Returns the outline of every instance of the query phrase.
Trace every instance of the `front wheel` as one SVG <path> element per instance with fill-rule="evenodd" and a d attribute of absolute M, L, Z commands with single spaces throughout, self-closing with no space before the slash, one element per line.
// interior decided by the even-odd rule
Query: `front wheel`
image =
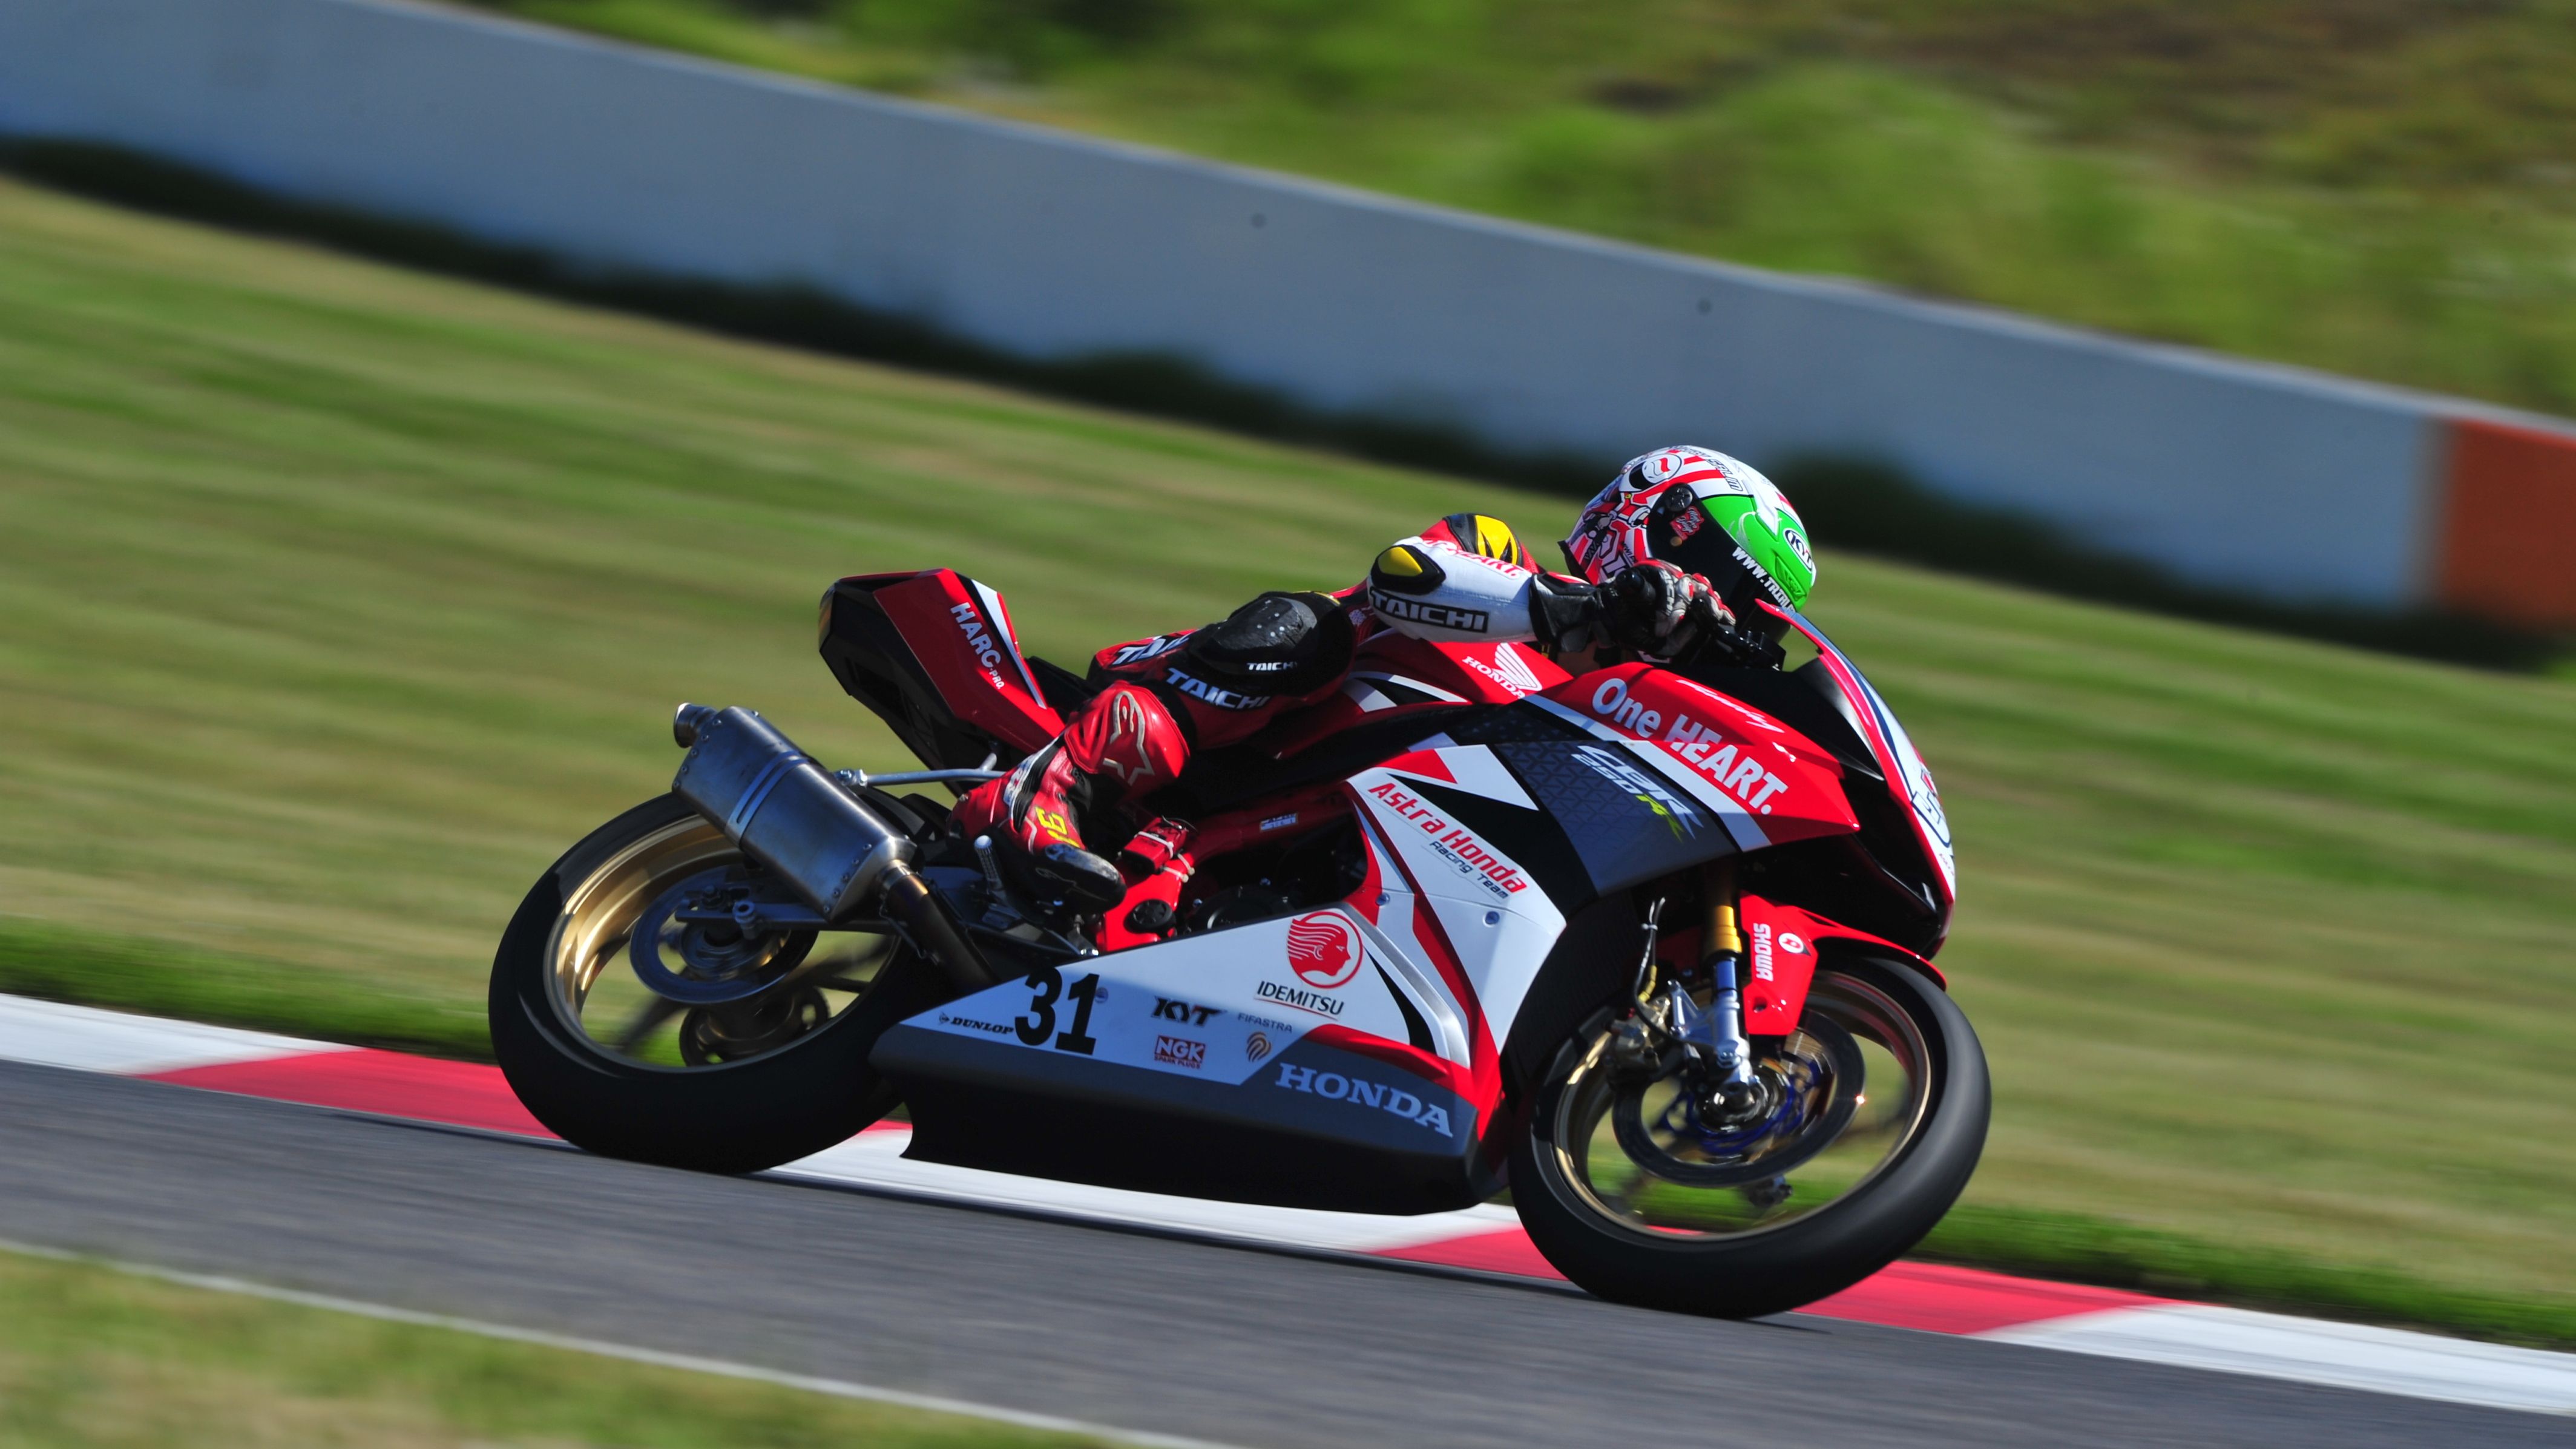
<path fill-rule="evenodd" d="M 1797 1032 L 1757 1042 L 1757 1091 L 1750 1102 L 1721 1103 L 1673 1059 L 1641 1066 L 1614 1053 L 1614 1013 L 1599 1013 L 1563 1043 L 1512 1146 L 1513 1201 L 1536 1247 L 1568 1278 L 1601 1298 L 1727 1318 L 1786 1311 L 1842 1290 L 1884 1266 L 1927 1235 L 1964 1189 L 1982 1151 L 1991 1103 L 1985 1057 L 1963 1011 L 1920 972 L 1893 959 L 1843 958 L 1819 967 Z"/>
<path fill-rule="evenodd" d="M 575 1145 L 606 1155 L 704 1171 L 742 1173 L 779 1165 L 841 1142 L 890 1110 L 897 1097 L 867 1058 L 885 1028 L 941 999 L 940 974 L 899 938 L 878 930 L 743 930 L 724 917 L 726 907 L 780 894 L 722 832 L 675 795 L 638 806 L 590 834 L 537 880 L 503 935 L 490 984 L 489 1015 L 496 1056 L 518 1097 L 543 1124 Z"/>

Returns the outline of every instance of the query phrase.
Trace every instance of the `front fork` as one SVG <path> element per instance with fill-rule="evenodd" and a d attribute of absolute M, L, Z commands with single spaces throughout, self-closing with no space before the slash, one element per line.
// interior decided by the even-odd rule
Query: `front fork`
<path fill-rule="evenodd" d="M 1659 900 L 1650 913 L 1635 992 L 1642 1013 L 1621 1044 L 1621 1056 L 1640 1066 L 1652 1060 L 1656 1035 L 1677 1044 L 1708 1066 L 1711 1095 L 1725 1108 L 1739 1108 L 1750 1102 L 1757 1090 L 1750 1042 L 1745 1033 L 1739 972 L 1744 946 L 1738 919 L 1738 894 L 1733 860 L 1722 860 L 1708 866 L 1704 966 L 1714 987 L 1709 1005 L 1701 1009 L 1680 981 L 1666 983 L 1660 1003 L 1651 998 L 1654 954 L 1662 904 Z M 1650 1021 L 1662 1027 L 1659 1034 L 1646 1024 Z"/>
<path fill-rule="evenodd" d="M 1745 1034 L 1739 974 L 1744 945 L 1739 926 L 1735 872 L 1731 859 L 1710 865 L 1706 968 L 1715 987 L 1710 1005 L 1683 1034 L 1694 1050 L 1702 1050 L 1719 1076 L 1714 1085 L 1716 1096 L 1730 1107 L 1740 1105 L 1755 1093 L 1751 1045 Z"/>

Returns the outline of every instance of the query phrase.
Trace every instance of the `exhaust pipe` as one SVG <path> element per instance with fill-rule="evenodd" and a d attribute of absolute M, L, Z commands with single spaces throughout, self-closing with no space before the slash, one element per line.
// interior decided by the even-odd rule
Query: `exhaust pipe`
<path fill-rule="evenodd" d="M 828 921 L 847 917 L 872 899 L 880 899 L 961 990 L 975 990 L 994 983 L 981 954 L 954 928 L 932 890 L 909 868 L 914 842 L 886 822 L 757 713 L 734 706 L 720 710 L 684 702 L 673 719 L 674 739 L 688 751 L 671 788 L 754 859 L 772 870 Z"/>

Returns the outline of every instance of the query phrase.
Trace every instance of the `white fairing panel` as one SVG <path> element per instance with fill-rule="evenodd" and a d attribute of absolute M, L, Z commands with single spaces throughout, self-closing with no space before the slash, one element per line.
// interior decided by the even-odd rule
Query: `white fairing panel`
<path fill-rule="evenodd" d="M 993 987 L 912 1018 L 908 1025 L 969 1039 L 1233 1084 L 1244 1084 L 1317 1027 L 1329 1024 L 1426 1051 L 1461 1068 L 1472 1066 L 1478 1011 L 1491 1041 L 1501 1041 L 1566 921 L 1545 890 L 1492 840 L 1426 800 L 1426 791 L 1463 792 L 1501 807 L 1535 811 L 1538 805 L 1494 752 L 1482 746 L 1448 746 L 1352 777 L 1365 841 L 1376 863 L 1376 893 L 1370 898 L 1072 962 Z M 1439 958 L 1453 951 L 1475 1001 L 1458 1000 Z"/>
<path fill-rule="evenodd" d="M 1403 869 L 1390 875 L 1390 909 L 1399 904 L 1428 911 L 1457 957 L 1494 1041 L 1502 1041 L 1543 962 L 1564 930 L 1565 919 L 1545 890 L 1498 846 L 1426 799 L 1424 788 L 1454 790 L 1522 809 L 1538 808 L 1496 755 L 1484 746 L 1446 746 L 1352 777 L 1377 849 L 1391 851 Z M 1380 923 L 1396 940 L 1406 939 L 1405 929 L 1382 907 Z M 1402 900 L 1396 887 L 1407 878 L 1419 886 L 1419 899 Z"/>
<path fill-rule="evenodd" d="M 1407 1015 L 1428 1025 L 1436 1054 L 1465 1066 L 1467 1033 L 1446 993 L 1424 989 L 1438 978 L 1403 955 L 1410 933 L 1390 935 L 1341 906 L 1191 936 L 1082 961 L 993 987 L 913 1018 L 911 1025 L 971 1038 L 1228 1083 L 1241 1083 L 1317 1026 L 1329 1023 L 1404 1044 L 1418 1035 Z"/>

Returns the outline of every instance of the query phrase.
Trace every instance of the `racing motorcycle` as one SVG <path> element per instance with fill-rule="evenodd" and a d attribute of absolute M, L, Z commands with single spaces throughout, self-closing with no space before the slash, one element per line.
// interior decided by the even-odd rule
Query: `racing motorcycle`
<path fill-rule="evenodd" d="M 819 649 L 845 691 L 880 716 L 925 768 L 887 775 L 825 768 L 753 710 L 682 704 L 673 730 L 685 753 L 671 790 L 594 830 L 535 882 L 499 944 L 489 1001 L 496 1054 L 522 1101 L 547 1127 L 590 1151 L 690 1169 L 750 1173 L 832 1146 L 901 1106 L 915 1159 L 1186 1196 L 1379 1214 L 1454 1210 L 1506 1191 L 1535 1245 L 1571 1281 L 1607 1299 L 1729 1317 L 1784 1311 L 1849 1286 L 1914 1245 L 1956 1200 L 1982 1152 L 1990 1100 L 1982 1048 L 1934 963 L 1956 886 L 1950 835 L 1932 777 L 1890 709 L 1854 665 L 1802 614 L 1773 609 L 1781 639 L 1814 655 L 1794 669 L 1734 666 L 1715 657 L 1624 663 L 1575 676 L 1522 645 L 1373 638 L 1341 695 L 1238 747 L 1204 753 L 1150 805 L 1196 826 L 1185 848 L 1104 914 L 1052 901 L 987 838 L 963 838 L 943 802 L 1047 744 L 1094 686 L 1021 649 L 1001 596 L 952 570 L 843 578 L 823 598 Z"/>

